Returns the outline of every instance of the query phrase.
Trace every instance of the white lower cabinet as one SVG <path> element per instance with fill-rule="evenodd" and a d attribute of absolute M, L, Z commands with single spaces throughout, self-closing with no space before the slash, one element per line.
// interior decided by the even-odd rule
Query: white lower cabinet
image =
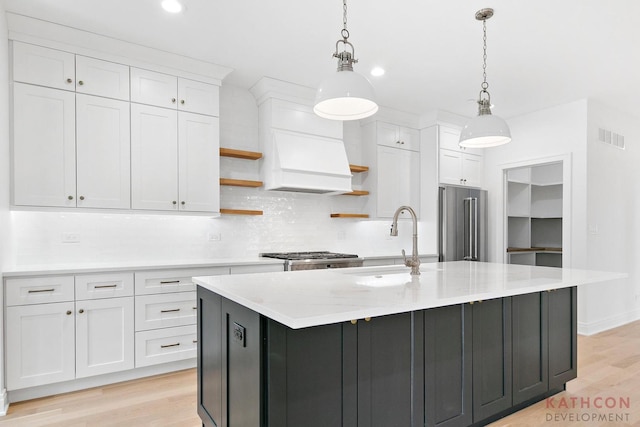
<path fill-rule="evenodd" d="M 75 332 L 74 301 L 67 302 L 6 307 L 6 367 L 7 389 L 12 390 L 52 383 L 70 380 L 75 378 Z"/>
<path fill-rule="evenodd" d="M 134 367 L 134 304 L 133 297 L 123 297 L 80 301 L 76 301 L 76 378 L 79 378 L 131 369 Z"/>

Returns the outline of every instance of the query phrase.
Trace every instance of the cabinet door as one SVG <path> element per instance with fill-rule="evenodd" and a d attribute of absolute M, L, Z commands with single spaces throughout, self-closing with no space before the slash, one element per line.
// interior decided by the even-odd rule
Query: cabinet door
<path fill-rule="evenodd" d="M 442 427 L 467 426 L 472 424 L 472 340 L 471 305 L 463 304 L 427 310 L 424 311 L 425 359 L 425 425 L 429 427 L 437 426 Z"/>
<path fill-rule="evenodd" d="M 215 85 L 200 82 L 181 78 L 178 78 L 178 110 L 214 116 L 219 116 L 219 87 Z"/>
<path fill-rule="evenodd" d="M 74 55 L 71 53 L 15 41 L 13 43 L 13 80 L 17 82 L 29 83 L 48 87 L 73 91 L 75 88 L 75 62 Z"/>
<path fill-rule="evenodd" d="M 549 303 L 549 389 L 562 388 L 566 382 L 577 377 L 577 288 L 573 287 L 555 290 L 548 293 Z"/>
<path fill-rule="evenodd" d="M 125 209 L 130 207 L 130 125 L 129 106 L 128 102 L 93 96 L 78 94 L 76 98 L 77 158 L 77 207 L 107 208 L 121 208 Z"/>
<path fill-rule="evenodd" d="M 400 134 L 400 130 L 399 126 L 383 122 L 376 122 L 376 134 L 377 144 L 386 146 L 390 147 L 399 148 L 401 147 Z"/>
<path fill-rule="evenodd" d="M 416 129 L 409 128 L 403 127 L 399 127 L 399 138 L 403 149 L 415 151 L 420 151 L 420 132 Z"/>
<path fill-rule="evenodd" d="M 133 297 L 122 297 L 80 301 L 76 302 L 76 377 L 79 378 L 131 369 L 134 367 L 134 310 Z"/>
<path fill-rule="evenodd" d="M 179 166 L 179 184 L 180 210 L 208 212 L 219 212 L 219 131 L 218 118 L 189 113 L 179 112 L 179 150 L 178 154 Z"/>
<path fill-rule="evenodd" d="M 13 390 L 69 380 L 75 377 L 74 302 L 69 302 L 10 307 L 6 308 L 6 358 L 7 390 Z"/>
<path fill-rule="evenodd" d="M 129 101 L 129 67 L 125 65 L 115 63 L 82 56 L 76 56 L 76 92 L 81 93 Z"/>
<path fill-rule="evenodd" d="M 177 112 L 168 109 L 136 104 L 131 104 L 131 143 L 132 209 L 178 210 L 178 163 L 176 159 L 178 155 L 177 136 Z"/>
<path fill-rule="evenodd" d="M 472 308 L 473 330 L 473 421 L 478 422 L 511 407 L 512 399 L 512 388 L 511 303 L 510 298 L 499 298 L 482 302 L 475 303 Z"/>
<path fill-rule="evenodd" d="M 76 207 L 75 110 L 75 93 L 18 83 L 14 83 L 13 92 L 14 101 L 13 153 L 13 200 L 16 205 L 39 206 Z"/>
<path fill-rule="evenodd" d="M 482 183 L 483 157 L 477 155 L 466 153 L 462 153 L 462 176 L 464 180 L 464 185 L 474 187 L 481 187 Z"/>
<path fill-rule="evenodd" d="M 542 394 L 548 390 L 548 333 L 547 292 L 539 292 L 522 295 L 512 296 L 512 346 L 513 368 L 513 404 L 515 405 Z"/>
<path fill-rule="evenodd" d="M 419 153 L 411 151 L 381 146 L 377 146 L 378 161 L 377 210 L 377 217 L 391 218 L 397 208 L 403 205 L 411 206 L 419 216 L 419 164 L 420 160 Z"/>
<path fill-rule="evenodd" d="M 169 75 L 131 67 L 130 71 L 131 85 L 131 102 L 139 103 L 174 109 L 177 109 L 177 77 Z"/>
<path fill-rule="evenodd" d="M 462 158 L 462 152 L 444 149 L 439 149 L 439 173 L 440 183 L 444 184 L 463 185 Z"/>
<path fill-rule="evenodd" d="M 373 318 L 369 321 L 362 321 L 357 322 L 358 358 L 357 362 L 358 382 L 358 427 L 418 426 L 423 424 L 422 398 L 414 399 L 421 388 L 419 382 L 414 382 L 413 377 L 416 367 L 412 365 L 414 360 L 423 360 L 419 350 L 422 346 L 419 337 L 414 334 L 416 324 L 414 316 L 421 316 L 421 312 L 413 312 Z M 422 325 L 422 317 L 418 323 Z"/>

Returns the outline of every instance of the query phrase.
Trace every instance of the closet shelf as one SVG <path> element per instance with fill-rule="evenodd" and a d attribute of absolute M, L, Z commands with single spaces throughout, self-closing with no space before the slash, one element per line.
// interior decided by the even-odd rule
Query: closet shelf
<path fill-rule="evenodd" d="M 258 152 L 247 151 L 234 149 L 226 148 L 221 147 L 219 150 L 220 156 L 251 160 L 257 160 L 262 158 L 262 153 Z"/>
<path fill-rule="evenodd" d="M 356 196 L 366 196 L 370 194 L 369 191 L 363 190 L 353 190 L 353 191 L 348 193 L 344 193 L 343 195 Z"/>
<path fill-rule="evenodd" d="M 507 250 L 508 253 L 521 252 L 562 252 L 562 248 L 552 247 L 536 247 L 526 248 L 512 247 L 508 247 Z"/>

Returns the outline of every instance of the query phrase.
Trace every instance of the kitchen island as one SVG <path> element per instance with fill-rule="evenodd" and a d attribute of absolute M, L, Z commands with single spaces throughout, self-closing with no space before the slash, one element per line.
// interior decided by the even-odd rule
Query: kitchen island
<path fill-rule="evenodd" d="M 576 376 L 576 298 L 577 286 L 619 278 L 621 274 L 576 270 L 462 261 L 422 265 L 421 276 L 409 276 L 409 268 L 394 266 L 194 278 L 198 286 L 198 412 L 205 426 L 247 426 L 309 427 L 316 426 L 452 426 L 483 425 L 562 390 L 565 383 Z"/>

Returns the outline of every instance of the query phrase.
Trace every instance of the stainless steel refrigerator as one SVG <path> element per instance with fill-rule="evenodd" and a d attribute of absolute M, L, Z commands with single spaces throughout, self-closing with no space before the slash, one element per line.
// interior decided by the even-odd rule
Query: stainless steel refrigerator
<path fill-rule="evenodd" d="M 487 261 L 487 192 L 484 190 L 453 186 L 440 186 L 439 191 L 439 262 L 460 260 L 479 261 Z"/>

